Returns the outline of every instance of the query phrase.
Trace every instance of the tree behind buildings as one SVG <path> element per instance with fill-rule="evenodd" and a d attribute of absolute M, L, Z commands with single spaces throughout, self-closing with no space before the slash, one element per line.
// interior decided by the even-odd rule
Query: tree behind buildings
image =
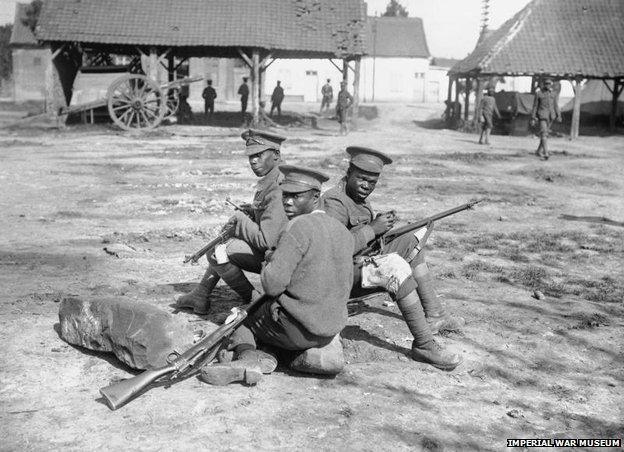
<path fill-rule="evenodd" d="M 389 4 L 387 5 L 385 13 L 381 16 L 392 17 L 408 17 L 408 12 L 405 7 L 400 4 L 397 0 L 390 0 Z"/>

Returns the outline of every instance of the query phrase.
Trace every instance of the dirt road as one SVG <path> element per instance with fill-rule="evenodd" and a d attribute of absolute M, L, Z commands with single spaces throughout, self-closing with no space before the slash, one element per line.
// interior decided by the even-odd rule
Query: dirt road
<path fill-rule="evenodd" d="M 447 310 L 466 319 L 465 331 L 440 338 L 441 343 L 463 355 L 465 363 L 449 374 L 409 360 L 410 336 L 397 308 L 382 297 L 367 301 L 342 334 L 349 365 L 336 379 L 310 378 L 280 370 L 252 388 L 236 385 L 215 389 L 192 378 L 168 389 L 157 388 L 114 413 L 99 400 L 98 388 L 130 373 L 112 358 L 70 346 L 58 337 L 58 301 L 69 295 L 84 297 L 110 296 L 151 302 L 169 311 L 176 295 L 190 289 L 204 269 L 180 265 L 183 255 L 199 248 L 232 213 L 222 201 L 227 195 L 240 202 L 249 201 L 255 181 L 243 155 L 239 129 L 193 126 L 162 127 L 148 134 L 134 135 L 103 126 L 75 126 L 65 130 L 0 130 L 0 285 L 0 336 L 3 350 L 0 356 L 0 450 L 502 450 L 508 438 L 590 437 L 623 438 L 624 362 L 624 227 L 599 221 L 600 216 L 624 222 L 624 137 L 582 137 L 577 141 L 552 139 L 553 158 L 542 163 L 532 155 L 536 139 L 494 136 L 491 148 L 477 145 L 476 136 L 424 127 L 441 112 L 429 106 L 381 106 L 380 119 L 365 121 L 347 137 L 338 137 L 336 123 L 320 121 L 320 129 L 288 128 L 284 152 L 287 162 L 321 167 L 336 181 L 345 167 L 344 148 L 352 143 L 383 149 L 395 159 L 371 198 L 377 210 L 395 209 L 404 221 L 414 220 L 483 196 L 488 202 L 438 224 L 430 242 L 429 259 Z M 233 292 L 219 286 L 211 320 L 218 323 L 235 300 Z M 102 249 L 112 242 L 126 245 L 117 258 Z M 181 313 L 190 322 L 203 323 L 197 316 Z M 534 289 L 545 293 L 545 300 L 532 298 Z"/>

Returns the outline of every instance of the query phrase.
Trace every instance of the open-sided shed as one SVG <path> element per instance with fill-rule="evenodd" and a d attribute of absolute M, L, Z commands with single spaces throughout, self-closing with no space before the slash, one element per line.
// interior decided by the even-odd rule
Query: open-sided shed
<path fill-rule="evenodd" d="M 472 80 L 477 80 L 477 106 L 481 91 L 481 83 L 495 76 L 533 76 L 533 88 L 540 79 L 547 76 L 560 80 L 569 80 L 573 85 L 575 92 L 575 105 L 572 122 L 571 137 L 578 136 L 580 108 L 579 92 L 583 81 L 588 79 L 613 80 L 613 86 L 609 85 L 612 96 L 611 128 L 615 127 L 615 116 L 618 98 L 624 86 L 624 0 L 534 0 L 499 28 L 480 40 L 473 52 L 449 70 L 448 102 L 452 101 L 452 84 L 455 83 L 455 99 L 459 96 L 457 83 L 461 78 L 466 80 L 466 98 L 465 119 L 468 119 L 468 96 Z"/>
<path fill-rule="evenodd" d="M 252 107 L 255 122 L 258 118 L 261 75 L 275 58 L 316 58 L 343 59 L 342 76 L 347 79 L 349 67 L 354 71 L 354 90 L 358 85 L 360 57 L 365 53 L 366 4 L 361 0 L 178 0 L 174 2 L 164 0 L 47 0 L 41 13 L 36 32 L 37 38 L 51 47 L 56 71 L 56 80 L 62 83 L 67 94 L 67 85 L 75 73 L 76 60 L 87 50 L 93 53 L 150 56 L 148 76 L 155 79 L 159 62 L 168 69 L 170 81 L 174 76 L 177 63 L 191 57 L 219 57 L 242 58 L 250 68 Z"/>

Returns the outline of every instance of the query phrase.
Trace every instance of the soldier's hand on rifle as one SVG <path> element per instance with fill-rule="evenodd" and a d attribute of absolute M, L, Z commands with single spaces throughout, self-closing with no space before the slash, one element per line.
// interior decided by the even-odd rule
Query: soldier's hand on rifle
<path fill-rule="evenodd" d="M 396 217 L 393 211 L 389 212 L 383 213 L 378 214 L 374 220 L 370 224 L 376 236 L 381 235 L 385 233 L 391 229 L 396 221 Z"/>

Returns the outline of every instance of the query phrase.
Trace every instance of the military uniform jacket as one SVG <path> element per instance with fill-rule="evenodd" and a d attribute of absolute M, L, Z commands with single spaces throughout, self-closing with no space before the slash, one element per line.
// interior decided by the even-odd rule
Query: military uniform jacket
<path fill-rule="evenodd" d="M 282 174 L 276 166 L 266 175 L 260 179 L 257 185 L 252 205 L 253 213 L 253 221 L 246 219 L 236 222 L 235 237 L 242 239 L 255 249 L 263 252 L 271 248 L 275 247 L 280 232 L 288 221 L 283 208 L 282 199 L 282 194 L 279 184 L 283 178 Z"/>
<path fill-rule="evenodd" d="M 497 108 L 496 101 L 493 96 L 486 95 L 481 99 L 480 109 L 483 116 L 491 119 L 494 114 L 500 119 L 500 114 Z"/>
<path fill-rule="evenodd" d="M 557 102 L 556 95 L 553 91 L 541 90 L 536 93 L 534 100 L 532 111 L 532 117 L 541 120 L 551 121 L 560 117 L 560 111 Z"/>
<path fill-rule="evenodd" d="M 274 103 L 280 103 L 283 101 L 284 97 L 284 91 L 282 87 L 275 87 L 271 97 L 271 101 Z"/>
<path fill-rule="evenodd" d="M 354 240 L 354 254 L 364 249 L 371 241 L 375 239 L 375 234 L 370 224 L 373 219 L 373 211 L 370 203 L 366 200 L 362 203 L 357 203 L 346 194 L 346 177 L 344 177 L 339 184 L 326 191 L 322 197 L 323 203 L 323 207 L 327 214 L 333 217 L 346 227 L 352 233 Z"/>
<path fill-rule="evenodd" d="M 346 109 L 350 107 L 353 102 L 353 98 L 351 94 L 346 90 L 341 90 L 338 94 L 336 107 L 340 109 Z"/>
<path fill-rule="evenodd" d="M 206 100 L 204 101 L 210 102 L 215 101 L 213 100 L 217 98 L 217 93 L 213 87 L 205 87 L 202 93 L 202 97 Z"/>
<path fill-rule="evenodd" d="M 241 95 L 242 98 L 247 98 L 249 95 L 249 88 L 247 84 L 243 83 L 244 84 L 241 84 L 238 90 L 238 94 Z"/>
<path fill-rule="evenodd" d="M 327 84 L 325 84 L 322 88 L 321 93 L 323 97 L 328 98 L 333 98 L 333 89 L 331 85 Z"/>
<path fill-rule="evenodd" d="M 276 297 L 279 304 L 311 333 L 325 337 L 334 336 L 343 329 L 347 321 L 347 302 L 351 289 L 353 274 L 352 254 L 353 246 L 353 239 L 350 233 L 337 221 L 322 211 L 318 210 L 296 217 L 289 222 L 281 233 L 275 250 L 269 258 L 261 273 L 261 281 L 265 293 L 272 297 Z"/>

